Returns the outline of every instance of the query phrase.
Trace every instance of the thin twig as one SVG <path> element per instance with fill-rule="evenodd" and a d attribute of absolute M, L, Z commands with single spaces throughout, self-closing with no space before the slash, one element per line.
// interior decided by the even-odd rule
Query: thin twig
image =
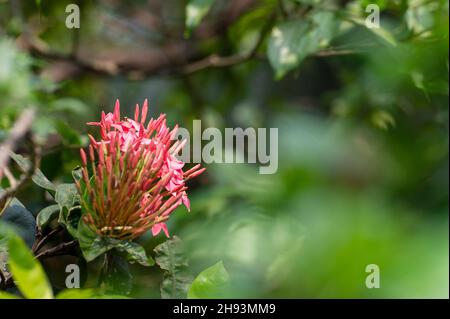
<path fill-rule="evenodd" d="M 46 243 L 51 237 L 62 230 L 64 228 L 58 227 L 49 232 L 48 234 L 44 236 L 38 241 L 36 243 L 33 247 L 32 249 L 33 253 L 35 253 L 39 251 Z"/>
<path fill-rule="evenodd" d="M 46 258 L 56 256 L 63 255 L 67 253 L 78 244 L 76 240 L 73 240 L 68 242 L 62 243 L 54 247 L 48 249 L 36 255 L 35 259 Z"/>
<path fill-rule="evenodd" d="M 276 12 L 272 13 L 267 22 L 262 29 L 259 37 L 256 43 L 252 49 L 247 53 L 240 53 L 233 55 L 229 56 L 221 57 L 215 54 L 213 54 L 205 58 L 186 65 L 181 69 L 183 74 L 189 74 L 193 73 L 212 67 L 220 68 L 223 67 L 227 67 L 239 64 L 247 61 L 254 57 L 257 53 L 265 38 L 267 34 L 271 29 L 274 22 L 276 18 Z"/>
<path fill-rule="evenodd" d="M 9 202 L 9 199 L 13 197 L 21 188 L 25 186 L 32 177 L 38 168 L 40 164 L 40 146 L 34 143 L 30 136 L 31 145 L 32 143 L 30 158 L 31 165 L 29 167 L 15 184 L 4 190 L 0 194 L 0 215 L 6 207 L 7 202 Z"/>
<path fill-rule="evenodd" d="M 24 111 L 14 125 L 7 139 L 0 147 L 0 180 L 2 177 L 3 172 L 9 160 L 9 156 L 13 151 L 18 142 L 25 136 L 31 146 L 30 157 L 30 164 L 18 181 L 13 178 L 14 182 L 6 189 L 0 193 L 0 216 L 8 205 L 9 202 L 16 192 L 18 192 L 32 177 L 40 165 L 41 154 L 40 153 L 40 146 L 34 142 L 32 137 L 29 131 L 31 127 L 35 114 L 34 109 L 30 108 Z"/>
<path fill-rule="evenodd" d="M 33 122 L 35 115 L 35 111 L 33 108 L 25 109 L 15 123 L 9 134 L 7 138 L 0 147 L 0 179 L 1 177 L 1 172 L 7 165 L 9 159 L 9 155 L 11 151 L 13 151 L 19 140 L 24 137 L 29 130 Z"/>

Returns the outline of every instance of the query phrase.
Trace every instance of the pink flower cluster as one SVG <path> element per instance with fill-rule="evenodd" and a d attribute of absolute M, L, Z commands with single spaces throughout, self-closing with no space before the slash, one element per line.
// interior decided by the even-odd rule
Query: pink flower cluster
<path fill-rule="evenodd" d="M 172 130 L 167 127 L 165 115 L 161 114 L 156 120 L 152 118 L 145 125 L 148 109 L 148 103 L 146 99 L 141 110 L 137 104 L 134 119 L 121 119 L 118 99 L 113 113 L 102 113 L 100 122 L 91 122 L 86 124 L 100 127 L 101 140 L 97 141 L 90 134 L 89 157 L 90 166 L 88 169 L 88 157 L 83 149 L 80 150 L 83 166 L 82 172 L 83 178 L 77 182 L 84 214 L 84 221 L 102 235 L 123 239 L 134 238 L 151 229 L 154 236 L 162 230 L 169 236 L 165 222 L 169 216 L 179 205 L 184 204 L 189 211 L 190 206 L 186 191 L 186 181 L 201 174 L 205 169 L 197 165 L 187 171 L 183 171 L 184 163 L 176 158 L 176 154 L 183 148 L 185 141 L 175 141 L 177 126 Z"/>

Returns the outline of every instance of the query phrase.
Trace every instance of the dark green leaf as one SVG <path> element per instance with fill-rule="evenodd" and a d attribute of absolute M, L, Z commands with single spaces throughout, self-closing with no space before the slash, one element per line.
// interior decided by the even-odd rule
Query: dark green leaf
<path fill-rule="evenodd" d="M 36 222 L 38 226 L 40 229 L 44 229 L 53 219 L 57 217 L 60 211 L 60 206 L 56 204 L 46 207 L 39 212 L 36 218 Z"/>
<path fill-rule="evenodd" d="M 105 278 L 104 282 L 105 284 L 105 290 L 108 294 L 108 292 L 117 293 L 127 295 L 131 292 L 132 288 L 132 283 L 133 277 L 130 271 L 128 263 L 125 259 L 120 256 L 115 255 L 111 255 L 107 262 L 106 273 L 104 274 Z"/>
<path fill-rule="evenodd" d="M 93 260 L 102 254 L 114 248 L 120 253 L 122 253 L 125 258 L 132 263 L 137 262 L 144 266 L 150 266 L 154 264 L 154 260 L 149 256 L 147 256 L 144 248 L 138 244 L 134 242 L 116 239 L 98 235 L 91 229 L 86 224 L 82 219 L 79 219 L 78 228 L 72 232 L 72 235 L 78 239 L 83 255 L 88 262 Z"/>
<path fill-rule="evenodd" d="M 127 255 L 127 259 L 131 262 L 137 262 L 142 265 L 145 266 L 151 266 L 155 263 L 152 257 L 146 255 L 145 249 L 140 245 L 134 242 L 128 241 L 121 241 L 117 244 L 116 248 L 120 251 L 124 251 Z"/>
<path fill-rule="evenodd" d="M 186 298 L 188 287 L 192 280 L 192 278 L 188 271 L 188 263 L 183 254 L 182 244 L 180 239 L 175 236 L 173 238 L 157 246 L 154 250 L 156 254 L 156 262 L 164 272 L 163 281 L 161 285 L 161 298 Z"/>
<path fill-rule="evenodd" d="M 31 212 L 26 209 L 20 201 L 13 197 L 10 204 L 4 211 L 1 216 L 1 221 L 5 222 L 5 224 L 8 224 L 8 227 L 13 229 L 15 233 L 25 240 L 25 241 L 30 248 L 35 241 L 36 222 L 35 218 Z"/>
<path fill-rule="evenodd" d="M 102 254 L 111 249 L 117 244 L 118 240 L 110 239 L 103 237 L 98 236 L 81 218 L 79 222 L 76 234 L 75 235 L 79 242 L 80 248 L 86 261 L 90 262 Z"/>
<path fill-rule="evenodd" d="M 69 209 L 68 210 L 65 206 L 62 210 L 60 214 L 60 218 L 64 220 L 63 224 L 64 224 L 69 232 L 72 236 L 76 237 L 78 230 L 77 230 L 79 222 L 80 219 L 82 214 L 81 207 L 82 206 L 75 206 Z"/>
<path fill-rule="evenodd" d="M 48 191 L 53 195 L 55 192 L 56 188 L 54 184 L 48 180 L 42 172 L 41 170 L 37 169 L 35 173 L 32 177 L 32 179 L 34 183 L 42 188 L 46 189 Z M 21 169 L 25 171 L 28 170 L 31 164 L 29 160 L 22 156 L 23 155 L 12 153 L 11 151 L 10 157 L 18 164 Z"/>

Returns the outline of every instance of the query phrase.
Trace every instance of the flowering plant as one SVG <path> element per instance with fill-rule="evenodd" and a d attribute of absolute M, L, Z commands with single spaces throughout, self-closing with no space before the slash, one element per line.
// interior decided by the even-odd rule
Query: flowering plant
<path fill-rule="evenodd" d="M 90 262 L 100 256 L 104 256 L 97 287 L 104 290 L 128 294 L 131 290 L 131 275 L 126 261 L 138 263 L 147 267 L 156 263 L 135 240 L 147 231 L 156 237 L 161 232 L 170 237 L 166 223 L 177 207 L 183 205 L 190 211 L 187 181 L 201 174 L 206 169 L 196 165 L 188 170 L 184 169 L 185 163 L 177 158 L 177 154 L 182 150 L 186 142 L 176 139 L 178 125 L 171 129 L 167 126 L 164 113 L 155 119 L 151 118 L 147 121 L 148 103 L 146 99 L 141 108 L 137 104 L 134 118 L 121 118 L 119 100 L 111 114 L 102 112 L 100 121 L 86 124 L 99 128 L 99 138 L 89 135 L 89 146 L 80 149 L 81 165 L 73 171 L 74 183 L 52 184 L 37 167 L 36 163 L 18 154 L 10 152 L 9 156 L 25 174 L 21 179 L 31 178 L 35 184 L 45 189 L 54 199 L 56 203 L 42 209 L 34 220 L 31 214 L 22 216 L 29 218 L 23 222 L 37 231 L 30 235 L 31 254 L 27 251 L 22 254 L 34 259 L 64 255 L 81 256 L 80 263 Z M 181 248 L 181 241 L 175 236 L 154 248 L 156 262 L 164 272 L 164 278 L 161 284 L 161 296 L 186 296 L 187 287 L 191 280 Z M 0 230 L 0 240 L 8 234 L 9 251 L 27 250 L 17 238 Z M 39 293 L 28 293 L 28 287 L 20 287 L 27 295 L 51 297 L 52 292 L 44 278 Z M 0 271 L 0 289 L 14 287 L 13 277 Z M 7 209 L 5 216 L 10 219 L 26 210 L 15 203 Z M 5 204 L 10 202 L 9 190 L 5 190 Z M 55 247 L 48 248 L 48 243 L 63 240 Z M 73 237 L 68 242 L 66 231 Z M 40 265 L 35 265 L 41 274 Z"/>
<path fill-rule="evenodd" d="M 151 118 L 147 124 L 148 103 L 146 99 L 140 112 L 140 105 L 136 105 L 134 119 L 127 118 L 121 119 L 118 99 L 113 113 L 102 113 L 100 122 L 91 122 L 87 125 L 99 126 L 101 138 L 97 140 L 89 134 L 90 143 L 87 154 L 84 149 L 80 149 L 82 164 L 76 183 L 80 203 L 81 215 L 75 231 L 71 232 L 80 239 L 80 246 L 86 258 L 90 260 L 107 250 L 116 247 L 130 251 L 130 245 L 134 250 L 132 256 L 136 255 L 135 243 L 130 241 L 150 230 L 154 237 L 162 231 L 169 237 L 166 221 L 177 207 L 183 204 L 189 210 L 190 206 L 187 194 L 186 181 L 201 174 L 205 169 L 197 165 L 183 172 L 184 163 L 175 156 L 182 149 L 186 141 L 175 140 L 177 127 L 171 130 L 167 127 L 164 113 L 156 119 Z M 103 243 L 103 245 L 91 245 L 95 241 Z M 145 263 L 145 258 L 137 259 Z"/>

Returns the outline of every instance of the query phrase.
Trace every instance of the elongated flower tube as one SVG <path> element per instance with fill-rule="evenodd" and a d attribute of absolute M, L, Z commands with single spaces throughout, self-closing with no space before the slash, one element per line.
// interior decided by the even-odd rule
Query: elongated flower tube
<path fill-rule="evenodd" d="M 197 165 L 187 171 L 183 171 L 184 163 L 176 158 L 176 154 L 184 147 L 184 141 L 174 140 L 177 128 L 170 130 L 166 124 L 165 114 L 161 114 L 157 119 L 151 118 L 146 125 L 148 103 L 146 99 L 140 112 L 137 104 L 134 119 L 120 118 L 120 107 L 118 99 L 113 113 L 102 113 L 100 122 L 91 122 L 86 124 L 100 127 L 101 140 L 97 141 L 89 134 L 90 143 L 87 154 L 82 148 L 80 152 L 82 163 L 82 178 L 76 182 L 83 212 L 83 221 L 99 235 L 122 239 L 133 239 L 150 230 L 155 237 L 161 230 L 169 237 L 165 222 L 169 219 L 170 215 L 178 206 L 183 204 L 190 210 L 186 181 L 201 174 L 205 169 Z"/>

